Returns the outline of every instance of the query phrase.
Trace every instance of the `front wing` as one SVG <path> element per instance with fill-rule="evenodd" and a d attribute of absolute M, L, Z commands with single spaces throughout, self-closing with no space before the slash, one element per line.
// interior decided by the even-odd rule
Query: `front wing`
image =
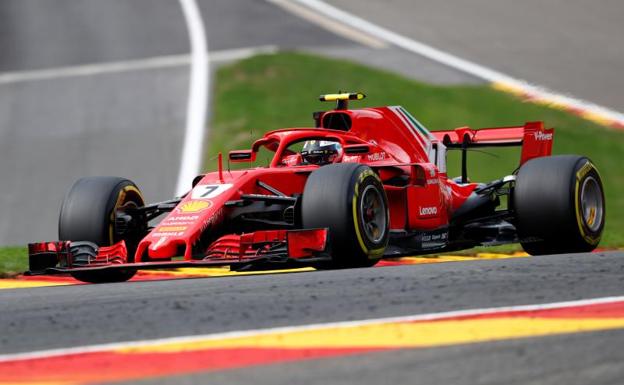
<path fill-rule="evenodd" d="M 256 266 L 280 264 L 284 266 L 291 264 L 301 265 L 327 260 L 328 229 L 306 229 L 304 230 L 277 230 L 259 231 L 238 235 L 234 234 L 221 237 L 210 245 L 202 255 L 192 259 L 175 259 L 168 261 L 147 261 L 136 263 L 129 259 L 126 245 L 123 240 L 113 246 L 101 247 L 89 242 L 80 242 L 62 241 L 29 243 L 29 270 L 25 275 L 43 275 L 64 274 L 83 271 L 140 270 L 191 267 L 206 267 L 229 266 L 236 270 Z"/>

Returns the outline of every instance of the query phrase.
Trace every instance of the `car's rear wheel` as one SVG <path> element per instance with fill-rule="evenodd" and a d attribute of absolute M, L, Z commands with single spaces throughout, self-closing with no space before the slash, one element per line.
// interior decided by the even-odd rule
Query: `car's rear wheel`
<path fill-rule="evenodd" d="M 601 238 L 606 214 L 604 192 L 598 171 L 588 158 L 574 155 L 564 155 L 532 159 L 524 164 L 519 170 L 513 192 L 513 207 L 517 216 L 517 227 L 523 250 L 532 255 L 580 252 L 587 252 L 596 248 Z"/>
<path fill-rule="evenodd" d="M 120 235 L 115 227 L 116 210 L 125 207 L 139 207 L 145 205 L 141 192 L 135 184 L 127 179 L 116 177 L 85 177 L 76 181 L 65 198 L 62 205 L 59 220 L 59 239 L 73 241 L 86 241 L 94 243 L 99 246 L 109 246 L 124 239 L 128 252 L 128 259 L 131 263 L 134 259 L 134 253 L 143 234 L 136 232 L 132 232 Z M 92 283 L 115 282 L 121 282 L 130 279 L 137 271 L 133 269 L 121 269 L 123 270 L 73 272 L 72 276 L 79 280 Z"/>
<path fill-rule="evenodd" d="M 373 266 L 383 254 L 388 243 L 389 235 L 389 214 L 387 198 L 381 181 L 376 173 L 367 166 L 353 163 L 344 163 L 324 166 L 313 172 L 309 177 L 305 186 L 302 201 L 302 220 L 304 228 L 329 228 L 331 262 L 317 266 L 323 268 L 341 268 Z"/>

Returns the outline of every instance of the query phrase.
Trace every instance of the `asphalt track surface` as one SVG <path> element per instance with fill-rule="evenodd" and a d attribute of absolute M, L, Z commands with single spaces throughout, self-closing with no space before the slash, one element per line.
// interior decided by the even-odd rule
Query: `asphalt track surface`
<path fill-rule="evenodd" d="M 622 69 L 624 65 L 624 47 L 621 40 L 624 35 L 624 4 L 619 0 L 603 0 L 598 2 L 587 0 L 527 0 L 523 1 L 505 0 L 438 1 L 434 0 L 329 0 L 327 2 L 401 34 L 473 62 L 484 65 L 509 75 L 620 111 L 624 110 Z"/>
<path fill-rule="evenodd" d="M 102 343 L 307 324 L 502 306 L 534 304 L 621 295 L 624 281 L 624 252 L 608 252 L 590 255 L 565 255 L 470 262 L 461 262 L 277 275 L 198 279 L 9 290 L 0 291 L 0 299 L 3 309 L 0 319 L 2 353 L 10 353 Z M 573 384 L 594 383 L 612 383 L 624 375 L 621 363 L 624 331 L 613 331 L 455 346 L 451 347 L 388 352 L 245 369 L 191 376 L 164 378 L 153 383 L 243 383 L 252 379 L 252 383 L 358 383 L 368 384 L 391 383 L 561 383 L 564 379 Z"/>
<path fill-rule="evenodd" d="M 614 252 L 591 255 L 574 255 L 273 275 L 8 290 L 0 291 L 0 354 L 122 341 L 477 308 L 554 302 L 624 294 L 624 253 Z M 78 175 L 119 174 L 136 180 L 150 199 L 167 198 L 173 192 L 179 160 L 188 84 L 188 66 L 93 76 L 0 84 L 0 245 L 55 237 L 57 209 L 65 190 Z M 623 7 L 613 0 L 593 7 L 589 2 L 487 2 L 483 1 L 447 3 L 437 2 L 332 0 L 336 4 L 370 20 L 473 61 L 614 108 L 622 109 L 618 68 L 622 68 L 619 22 Z M 610 331 L 369 354 L 144 381 L 148 383 L 235 383 L 490 384 L 494 383 L 579 384 L 621 383 L 624 331 Z M 94 63 L 121 61 L 188 53 L 188 38 L 178 2 L 146 0 L 84 1 L 4 0 L 0 6 L 0 71 L 26 71 Z M 359 60 L 439 83 L 475 83 L 474 79 L 386 47 L 387 61 L 373 59 L 368 49 L 330 33 L 275 6 L 255 0 L 199 1 L 208 32 L 211 51 L 269 44 L 287 48 L 300 48 Z"/>

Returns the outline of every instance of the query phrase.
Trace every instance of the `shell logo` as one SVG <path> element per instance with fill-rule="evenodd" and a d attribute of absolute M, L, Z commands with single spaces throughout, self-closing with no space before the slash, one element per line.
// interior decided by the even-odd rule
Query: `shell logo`
<path fill-rule="evenodd" d="M 208 208 L 212 205 L 212 202 L 207 200 L 192 200 L 183 204 L 178 208 L 179 212 L 186 213 L 197 213 L 202 211 Z"/>

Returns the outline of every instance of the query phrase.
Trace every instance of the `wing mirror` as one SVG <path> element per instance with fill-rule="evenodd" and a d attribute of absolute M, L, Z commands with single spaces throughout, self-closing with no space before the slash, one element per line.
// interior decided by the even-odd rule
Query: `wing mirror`
<path fill-rule="evenodd" d="M 235 150 L 229 152 L 229 160 L 234 163 L 239 162 L 251 162 L 255 161 L 256 155 L 256 153 L 251 150 Z"/>

